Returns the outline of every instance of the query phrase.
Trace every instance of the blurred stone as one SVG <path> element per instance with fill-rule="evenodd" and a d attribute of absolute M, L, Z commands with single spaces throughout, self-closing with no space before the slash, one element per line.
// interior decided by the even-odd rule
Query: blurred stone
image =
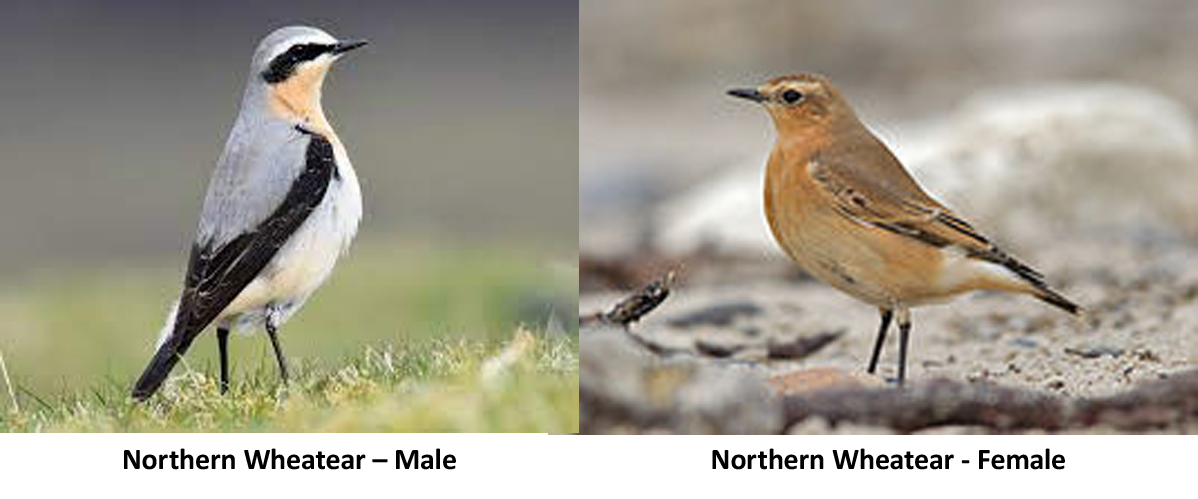
<path fill-rule="evenodd" d="M 791 426 L 786 430 L 786 434 L 795 435 L 827 435 L 831 434 L 848 435 L 889 435 L 896 434 L 894 430 L 881 426 L 861 425 L 843 422 L 833 425 L 823 418 L 817 417 L 810 417 Z"/>
<path fill-rule="evenodd" d="M 1094 359 L 1106 356 L 1117 358 L 1123 355 L 1125 350 L 1119 347 L 1099 344 L 1100 345 L 1087 345 L 1075 347 L 1065 347 L 1064 352 L 1068 354 L 1077 356 L 1086 359 Z"/>
<path fill-rule="evenodd" d="M 763 313 L 763 309 L 758 304 L 747 301 L 739 301 L 735 302 L 715 304 L 704 308 L 686 313 L 680 316 L 669 319 L 668 324 L 673 327 L 682 328 L 693 328 L 699 326 L 714 326 L 727 327 L 733 325 L 740 317 L 754 317 Z"/>
<path fill-rule="evenodd" d="M 731 344 L 713 343 L 701 340 L 697 340 L 694 345 L 695 350 L 700 354 L 716 358 L 726 358 L 731 357 L 744 350 L 744 345 Z"/>
<path fill-rule="evenodd" d="M 1047 240 L 1065 232 L 1102 232 L 1114 229 L 1127 233 L 1198 234 L 1198 199 L 1190 192 L 1198 182 L 1198 153 L 1193 122 L 1183 104 L 1147 89 L 1123 85 L 1095 83 L 1045 86 L 979 95 L 945 117 L 898 127 L 905 134 L 897 140 L 884 139 L 932 196 L 944 202 L 987 232 L 1027 244 Z M 752 159 L 660 206 L 655 215 L 659 230 L 653 246 L 669 254 L 687 254 L 702 250 L 733 254 L 758 255 L 776 253 L 762 210 L 762 176 L 765 158 Z"/>
<path fill-rule="evenodd" d="M 826 331 L 810 335 L 806 335 L 784 341 L 770 341 L 767 346 L 767 357 L 771 359 L 785 359 L 796 360 L 805 358 L 816 353 L 838 339 L 844 334 L 844 329 L 834 331 Z"/>
<path fill-rule="evenodd" d="M 665 202 L 656 213 L 658 236 L 653 242 L 657 249 L 668 254 L 688 254 L 704 250 L 713 250 L 718 253 L 739 254 L 756 254 L 773 249 L 773 242 L 762 209 L 763 172 L 766 159 L 762 158 L 730 171 Z"/>
<path fill-rule="evenodd" d="M 1181 231 L 1194 231 L 1192 223 L 1198 204 L 1191 191 L 1198 182 L 1198 171 L 1194 124 L 1184 105 L 1149 89 L 1125 85 L 1096 83 L 1046 86 L 980 95 L 909 141 L 895 141 L 895 153 L 907 163 L 935 196 L 941 196 L 957 210 L 995 231 L 1020 240 L 1036 240 L 1054 236 L 1059 229 L 1139 228 L 1146 221 L 1159 221 L 1167 231 L 1173 224 L 1186 224 Z"/>
<path fill-rule="evenodd" d="M 863 373 L 849 372 L 835 368 L 817 367 L 818 368 L 801 369 L 772 375 L 768 380 L 769 384 L 781 395 L 791 395 L 829 389 L 860 388 L 877 387 L 885 386 L 885 382 L 880 378 Z"/>
<path fill-rule="evenodd" d="M 720 364 L 682 356 L 664 358 L 653 355 L 618 327 L 585 329 L 580 339 L 580 431 L 584 433 L 630 433 L 635 432 L 771 434 L 781 432 L 782 423 L 780 402 L 762 376 L 750 367 Z"/>

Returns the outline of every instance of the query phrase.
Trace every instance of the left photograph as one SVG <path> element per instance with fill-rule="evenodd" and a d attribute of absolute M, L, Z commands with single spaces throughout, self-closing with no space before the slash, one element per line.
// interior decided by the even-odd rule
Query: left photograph
<path fill-rule="evenodd" d="M 215 4 L 196 12 L 145 1 L 98 6 L 76 1 L 34 11 L 11 7 L 0 24 L 0 52 L 10 64 L 0 95 L 7 118 L 0 132 L 0 301 L 0 431 L 215 431 L 578 432 L 577 220 L 574 216 L 577 144 L 577 6 L 539 0 L 505 8 L 485 2 L 427 2 L 301 7 L 276 2 Z"/>

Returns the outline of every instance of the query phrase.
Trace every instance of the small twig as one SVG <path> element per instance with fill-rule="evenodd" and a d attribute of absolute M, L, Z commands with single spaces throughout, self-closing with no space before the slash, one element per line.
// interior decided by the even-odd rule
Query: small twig
<path fill-rule="evenodd" d="M 2 351 L 0 351 L 0 374 L 2 374 L 4 378 L 9 396 L 13 407 L 13 412 L 20 412 L 20 407 L 17 400 L 13 385 L 8 372 Z"/>
<path fill-rule="evenodd" d="M 639 320 L 657 307 L 668 298 L 675 276 L 675 272 L 670 271 L 662 278 L 650 283 L 616 304 L 611 310 L 580 318 L 583 325 L 596 323 L 617 325 L 626 327 Z"/>
<path fill-rule="evenodd" d="M 636 322 L 653 310 L 668 298 L 675 275 L 674 271 L 670 271 L 663 278 L 653 282 L 643 288 L 637 293 L 616 305 L 607 315 L 610 321 L 626 325 Z"/>

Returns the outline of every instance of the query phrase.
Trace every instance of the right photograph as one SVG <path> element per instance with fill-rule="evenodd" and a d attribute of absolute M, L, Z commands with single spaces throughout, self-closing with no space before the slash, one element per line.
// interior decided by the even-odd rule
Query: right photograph
<path fill-rule="evenodd" d="M 1176 1 L 978 1 L 663 0 L 656 2 L 582 0 L 579 5 L 579 208 L 580 432 L 585 433 L 793 434 L 1198 433 L 1198 134 L 1194 117 L 1198 5 Z"/>

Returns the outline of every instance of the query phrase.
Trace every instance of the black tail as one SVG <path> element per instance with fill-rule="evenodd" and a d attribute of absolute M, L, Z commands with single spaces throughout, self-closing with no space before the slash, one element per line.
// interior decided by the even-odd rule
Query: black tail
<path fill-rule="evenodd" d="M 185 353 L 197 334 L 184 331 L 179 331 L 177 327 L 175 332 L 162 344 L 143 373 L 134 386 L 132 393 L 133 398 L 139 400 L 145 400 L 154 394 L 160 387 L 179 360 Z"/>
<path fill-rule="evenodd" d="M 1077 315 L 1082 311 L 1081 307 L 1067 298 L 1052 290 L 1045 286 L 1038 289 L 1040 293 L 1036 295 L 1040 300 L 1057 307 L 1073 315 Z"/>
<path fill-rule="evenodd" d="M 1073 315 L 1077 315 L 1083 310 L 1080 306 L 1050 288 L 1044 280 L 1044 276 L 1034 269 L 1005 254 L 999 253 L 1003 258 L 997 261 L 1013 272 L 1036 289 L 1036 297 Z"/>

